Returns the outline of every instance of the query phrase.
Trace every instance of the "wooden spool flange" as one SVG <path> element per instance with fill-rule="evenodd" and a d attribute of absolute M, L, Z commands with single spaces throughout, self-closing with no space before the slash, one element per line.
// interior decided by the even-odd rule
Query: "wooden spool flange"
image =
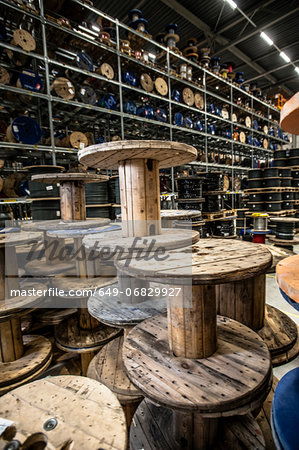
<path fill-rule="evenodd" d="M 128 428 L 130 427 L 132 418 L 136 409 L 143 398 L 141 393 L 130 381 L 124 372 L 122 359 L 123 335 L 107 343 L 93 359 L 88 367 L 87 376 L 104 384 L 116 395 L 124 410 Z"/>
<path fill-rule="evenodd" d="M 161 234 L 160 205 L 159 168 L 180 165 L 197 158 L 197 150 L 186 144 L 162 141 L 117 141 L 88 147 L 79 151 L 78 156 L 80 162 L 90 167 L 98 167 L 114 169 L 119 169 L 123 231 L 123 237 L 133 236 L 138 237 L 156 235 Z"/>
<path fill-rule="evenodd" d="M 23 443 L 30 436 L 39 434 L 42 446 L 34 448 L 50 448 L 78 449 L 91 450 L 102 448 L 121 450 L 127 449 L 127 433 L 124 413 L 119 402 L 114 394 L 105 386 L 92 379 L 67 375 L 63 376 L 50 377 L 34 382 L 10 392 L 0 399 L 0 417 L 13 421 L 18 429 L 15 439 Z"/>
<path fill-rule="evenodd" d="M 32 180 L 49 184 L 55 184 L 59 183 L 60 187 L 60 198 L 61 218 L 63 221 L 72 220 L 85 220 L 86 218 L 85 196 L 84 183 L 108 181 L 109 177 L 101 175 L 78 173 L 52 173 L 50 174 L 40 174 L 32 176 Z"/>
<path fill-rule="evenodd" d="M 130 430 L 130 449 L 135 450 L 151 448 L 154 446 L 155 450 L 163 450 L 196 449 L 196 444 L 190 438 L 196 430 L 196 426 L 193 428 L 194 414 L 176 414 L 173 410 L 156 405 L 145 399 L 139 406 L 134 414 L 132 424 Z M 213 450 L 242 449 L 245 450 L 264 450 L 266 447 L 262 432 L 257 422 L 250 413 L 246 415 L 219 419 L 216 441 L 209 448 Z M 180 425 L 175 431 L 173 429 L 175 425 Z"/>
<path fill-rule="evenodd" d="M 40 241 L 43 236 L 39 233 L 30 233 L 23 232 L 19 233 L 12 233 L 1 236 L 0 245 L 0 362 L 0 395 L 9 390 L 34 378 L 47 368 L 50 363 L 52 355 L 51 344 L 49 340 L 40 336 L 27 336 L 23 338 L 21 327 L 21 317 L 28 314 L 40 304 L 44 297 L 43 292 L 47 286 L 31 282 L 29 286 L 24 286 L 20 289 L 18 277 L 18 265 L 16 251 L 16 245 L 27 244 Z M 31 296 L 12 294 L 12 290 L 27 289 L 33 288 L 42 292 Z"/>
<path fill-rule="evenodd" d="M 267 346 L 256 333 L 245 326 L 233 320 L 219 316 L 217 325 L 218 335 L 218 347 L 216 353 L 205 359 L 192 359 L 174 356 L 168 342 L 168 333 L 167 318 L 160 316 L 145 321 L 133 328 L 124 341 L 123 358 L 125 369 L 131 381 L 148 399 L 161 406 L 173 409 L 174 416 L 171 428 L 174 434 L 174 438 L 185 438 L 189 443 L 187 448 L 202 449 L 210 448 L 216 437 L 219 424 L 218 417 L 244 415 L 261 406 L 271 388 L 272 378 L 272 370 Z M 185 418 L 185 414 L 191 414 L 191 429 Z M 181 448 L 179 441 L 177 448 Z"/>
<path fill-rule="evenodd" d="M 177 288 L 177 295 L 169 299 L 168 306 L 169 333 L 170 347 L 176 356 L 182 356 L 192 358 L 206 358 L 215 352 L 217 347 L 216 328 L 216 303 L 219 286 L 225 289 L 226 283 L 233 286 L 247 279 L 258 279 L 271 265 L 272 258 L 270 253 L 264 246 L 232 240 L 211 239 L 199 241 L 191 247 L 181 250 L 169 252 L 169 256 L 164 262 L 131 260 L 126 268 L 122 260 L 116 261 L 116 267 L 129 275 L 160 283 L 169 284 L 168 288 Z M 242 312 L 239 317 L 246 317 L 250 310 L 252 321 L 264 316 L 265 299 L 261 294 L 257 299 L 250 297 L 243 302 L 237 294 L 234 303 Z M 219 302 L 224 301 L 222 296 Z"/>

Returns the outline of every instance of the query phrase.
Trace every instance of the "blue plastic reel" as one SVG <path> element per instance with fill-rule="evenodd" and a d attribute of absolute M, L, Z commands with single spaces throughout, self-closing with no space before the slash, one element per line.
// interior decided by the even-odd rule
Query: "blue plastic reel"
<path fill-rule="evenodd" d="M 222 131 L 222 135 L 227 138 L 230 139 L 232 138 L 232 134 L 230 129 L 227 129 Z"/>
<path fill-rule="evenodd" d="M 142 10 L 137 9 L 133 9 L 128 12 L 128 14 L 129 20 L 132 21 L 134 15 L 137 15 L 140 19 L 143 15 L 141 11 Z"/>
<path fill-rule="evenodd" d="M 128 70 L 122 73 L 122 78 L 125 83 L 131 86 L 136 86 L 137 84 L 137 78 L 135 74 L 131 71 Z"/>
<path fill-rule="evenodd" d="M 212 69 L 216 69 L 218 66 L 220 69 L 220 57 L 212 57 L 210 61 L 210 66 Z"/>
<path fill-rule="evenodd" d="M 242 72 L 237 72 L 235 76 L 235 81 L 236 83 L 241 84 L 244 82 L 244 73 Z"/>
<path fill-rule="evenodd" d="M 215 108 L 215 114 L 220 117 L 222 117 L 222 108 L 217 106 Z"/>
<path fill-rule="evenodd" d="M 208 126 L 209 132 L 210 134 L 215 135 L 216 133 L 215 125 L 213 124 L 212 124 Z"/>
<path fill-rule="evenodd" d="M 193 122 L 191 118 L 189 117 L 185 117 L 184 121 L 185 127 L 189 128 L 193 128 Z"/>
<path fill-rule="evenodd" d="M 182 113 L 178 112 L 176 114 L 175 112 L 174 118 L 175 124 L 178 126 L 183 126 L 184 122 L 184 118 Z"/>
<path fill-rule="evenodd" d="M 258 130 L 259 125 L 258 124 L 257 120 L 254 120 L 253 123 L 253 128 L 256 130 Z"/>
<path fill-rule="evenodd" d="M 283 135 L 282 130 L 278 128 L 277 133 L 277 137 L 281 139 L 283 139 Z"/>
<path fill-rule="evenodd" d="M 172 98 L 174 101 L 181 102 L 181 96 L 180 92 L 176 89 L 173 89 L 172 92 Z"/>
<path fill-rule="evenodd" d="M 156 111 L 155 116 L 157 120 L 162 122 L 166 122 L 167 118 L 167 114 L 166 114 L 165 110 L 161 109 L 163 108 L 158 108 Z"/>
<path fill-rule="evenodd" d="M 200 120 L 196 120 L 195 125 L 196 130 L 202 132 L 206 131 L 205 130 L 204 126 Z"/>
<path fill-rule="evenodd" d="M 253 139 L 252 135 L 249 135 L 247 139 L 248 139 L 248 143 L 249 145 L 253 145 Z"/>
<path fill-rule="evenodd" d="M 125 105 L 124 109 L 126 113 L 136 115 L 137 109 L 136 105 L 135 103 L 131 101 L 127 101 L 125 104 Z"/>
<path fill-rule="evenodd" d="M 79 67 L 85 70 L 92 72 L 94 71 L 94 64 L 92 59 L 86 52 L 82 51 L 78 53 L 76 57 L 76 62 L 78 66 Z"/>
<path fill-rule="evenodd" d="M 149 105 L 143 105 L 137 108 L 137 115 L 143 117 L 147 118 L 148 119 L 154 119 L 155 115 L 154 113 L 154 109 Z"/>
<path fill-rule="evenodd" d="M 270 127 L 269 130 L 269 135 L 274 137 L 275 135 L 273 127 Z"/>
<path fill-rule="evenodd" d="M 117 106 L 117 102 L 115 98 L 112 94 L 105 94 L 99 102 L 99 106 L 101 106 L 112 110 L 116 110 Z"/>
<path fill-rule="evenodd" d="M 254 138 L 253 145 L 254 143 L 254 146 L 258 147 L 262 147 L 262 143 L 258 138 Z"/>
<path fill-rule="evenodd" d="M 19 78 L 22 88 L 27 89 L 34 92 L 38 92 L 40 91 L 42 87 L 42 83 L 41 79 L 38 74 L 31 70 L 26 69 L 21 72 Z"/>
<path fill-rule="evenodd" d="M 18 193 L 20 197 L 30 196 L 29 186 L 28 184 L 28 180 L 23 180 L 19 185 L 18 189 Z"/>
<path fill-rule="evenodd" d="M 140 18 L 134 21 L 129 23 L 129 26 L 134 29 L 136 30 L 139 24 L 142 23 L 143 23 L 145 28 L 148 23 L 148 21 L 147 20 L 143 18 Z M 146 29 L 144 32 L 146 33 Z"/>
<path fill-rule="evenodd" d="M 105 141 L 104 137 L 100 136 L 96 138 L 95 139 L 95 144 L 100 144 L 105 142 Z"/>
<path fill-rule="evenodd" d="M 165 29 L 167 33 L 176 33 L 178 31 L 178 27 L 176 23 L 168 23 L 170 24 L 166 25 Z"/>
<path fill-rule="evenodd" d="M 209 104 L 208 107 L 208 112 L 212 114 L 215 114 L 215 107 L 213 103 L 211 104 Z"/>
<path fill-rule="evenodd" d="M 26 116 L 20 116 L 13 120 L 11 128 L 14 137 L 17 141 L 25 144 L 34 145 L 40 141 L 41 137 L 41 130 L 38 124 L 35 120 L 30 117 Z"/>
<path fill-rule="evenodd" d="M 270 150 L 274 150 L 274 147 L 272 142 L 269 143 L 269 148 Z"/>

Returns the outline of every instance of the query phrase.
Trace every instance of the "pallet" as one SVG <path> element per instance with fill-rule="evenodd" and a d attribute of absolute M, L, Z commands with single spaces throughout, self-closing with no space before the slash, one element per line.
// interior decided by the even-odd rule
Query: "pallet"
<path fill-rule="evenodd" d="M 297 187 L 263 187 L 261 188 L 253 188 L 244 190 L 244 194 L 264 193 L 268 193 L 277 192 L 277 193 L 282 192 L 298 192 L 299 190 L 299 188 Z"/>
<path fill-rule="evenodd" d="M 210 212 L 202 212 L 203 217 L 208 221 L 218 219 L 233 218 L 237 217 L 234 214 L 236 213 L 232 210 L 223 210 L 219 212 L 208 213 Z"/>
<path fill-rule="evenodd" d="M 279 216 L 289 216 L 295 214 L 297 210 L 293 209 L 292 210 L 270 211 L 272 212 L 262 211 L 258 211 L 259 214 L 268 214 L 269 216 L 270 221 L 271 219 L 270 215 Z M 249 216 L 256 212 L 254 211 L 249 211 L 244 214 L 247 216 Z"/>

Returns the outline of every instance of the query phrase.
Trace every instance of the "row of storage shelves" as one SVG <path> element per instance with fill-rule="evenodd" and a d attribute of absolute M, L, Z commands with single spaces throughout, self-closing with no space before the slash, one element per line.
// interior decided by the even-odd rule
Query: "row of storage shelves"
<path fill-rule="evenodd" d="M 279 110 L 262 98 L 258 98 L 208 68 L 189 60 L 154 41 L 148 36 L 139 33 L 84 2 L 72 0 L 77 4 L 93 13 L 95 18 L 104 17 L 114 24 L 116 38 L 107 42 L 101 41 L 101 34 L 96 38 L 89 38 L 76 27 L 57 20 L 58 16 L 45 14 L 42 0 L 36 9 L 20 7 L 15 1 L 4 1 L 5 9 L 1 23 L 5 27 L 6 37 L 0 41 L 0 90 L 4 98 L 0 114 L 3 121 L 0 128 L 0 155 L 11 151 L 11 157 L 19 157 L 25 149 L 34 158 L 43 158 L 51 153 L 54 164 L 57 157 L 75 159 L 78 149 L 90 144 L 118 139 L 141 139 L 154 138 L 188 142 L 199 150 L 198 165 L 229 170 L 248 170 L 257 158 L 270 161 L 274 150 L 278 150 L 285 144 L 289 144 L 288 137 L 279 130 Z M 25 142 L 13 128 L 19 124 L 13 122 L 21 117 L 29 117 L 37 123 L 36 134 Z M 122 51 L 120 39 L 127 38 L 128 31 L 144 46 L 139 53 Z M 24 48 L 15 40 L 15 30 L 25 30 L 32 38 Z M 192 78 L 185 79 L 179 69 L 182 63 L 192 68 Z M 70 145 L 69 138 L 74 132 L 90 136 L 76 140 L 76 145 Z M 147 81 L 142 84 L 142 76 Z"/>

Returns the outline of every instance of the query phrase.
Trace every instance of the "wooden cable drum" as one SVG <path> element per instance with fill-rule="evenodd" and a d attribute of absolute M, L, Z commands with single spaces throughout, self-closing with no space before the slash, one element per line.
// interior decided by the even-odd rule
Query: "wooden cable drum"
<path fill-rule="evenodd" d="M 130 381 L 125 374 L 122 362 L 122 349 L 124 337 L 120 336 L 106 344 L 94 358 L 89 366 L 87 374 L 88 377 L 95 379 L 105 385 L 115 394 L 122 405 L 126 415 L 128 427 L 130 426 L 132 417 L 137 406 L 143 398 L 141 393 Z"/>
<path fill-rule="evenodd" d="M 265 137 L 263 140 L 263 147 L 264 149 L 268 149 L 269 145 L 269 143 L 267 139 Z"/>
<path fill-rule="evenodd" d="M 234 180 L 234 189 L 235 191 L 239 191 L 241 188 L 241 178 L 237 177 Z"/>
<path fill-rule="evenodd" d="M 204 109 L 204 98 L 202 94 L 198 92 L 197 91 L 194 95 L 194 102 L 196 107 L 201 110 Z"/>
<path fill-rule="evenodd" d="M 246 135 L 242 130 L 239 135 L 240 142 L 242 143 L 246 143 Z"/>
<path fill-rule="evenodd" d="M 16 45 L 21 47 L 24 50 L 28 52 L 32 51 L 36 49 L 36 44 L 35 40 L 31 34 L 25 30 L 21 29 L 15 29 L 13 35 L 13 39 Z"/>
<path fill-rule="evenodd" d="M 230 181 L 228 175 L 224 175 L 223 178 L 223 190 L 226 191 L 229 189 Z"/>
<path fill-rule="evenodd" d="M 234 113 L 233 113 L 231 118 L 232 122 L 237 123 L 238 121 L 237 115 Z"/>
<path fill-rule="evenodd" d="M 157 77 L 155 80 L 154 85 L 155 83 L 155 88 L 160 95 L 165 96 L 167 95 L 168 91 L 168 86 L 166 81 L 161 77 Z"/>
<path fill-rule="evenodd" d="M 33 382 L 10 392 L 0 399 L 1 418 L 13 421 L 17 429 L 16 438 L 21 442 L 20 447 L 41 449 L 48 448 L 95 450 L 100 448 L 104 449 L 125 450 L 127 446 L 127 433 L 125 417 L 121 406 L 116 396 L 105 385 L 86 377 L 68 375 L 50 377 Z M 9 448 L 17 448 L 11 444 Z"/>
<path fill-rule="evenodd" d="M 0 66 L 0 83 L 5 84 L 9 84 L 10 80 L 10 75 L 9 73 L 4 67 Z"/>
<path fill-rule="evenodd" d="M 140 83 L 143 89 L 147 92 L 152 92 L 154 88 L 154 84 L 152 78 L 146 73 L 142 73 L 140 77 Z M 165 95 L 167 94 L 162 94 Z"/>
<path fill-rule="evenodd" d="M 110 80 L 114 79 L 114 71 L 113 67 L 109 64 L 107 63 L 102 63 L 99 69 L 100 74 Z"/>
<path fill-rule="evenodd" d="M 252 122 L 250 116 L 246 116 L 245 119 L 245 123 L 246 127 L 251 128 L 251 124 Z"/>
<path fill-rule="evenodd" d="M 190 88 L 187 87 L 183 89 L 182 96 L 185 104 L 187 104 L 189 106 L 193 106 L 195 100 L 193 92 Z"/>
<path fill-rule="evenodd" d="M 24 174 L 18 173 L 17 172 L 7 176 L 4 180 L 4 182 L 2 179 L 3 185 L 3 193 L 9 198 L 14 198 L 19 197 L 18 191 L 20 183 L 27 178 Z"/>
<path fill-rule="evenodd" d="M 75 131 L 76 132 L 73 132 L 69 135 L 63 140 L 62 145 L 68 147 L 72 147 L 78 149 L 83 149 L 88 146 L 88 139 L 84 133 Z"/>
<path fill-rule="evenodd" d="M 12 132 L 12 127 L 10 124 L 7 128 L 6 133 L 6 137 L 7 141 L 12 143 L 16 141 Z"/>
<path fill-rule="evenodd" d="M 183 442 L 184 448 L 195 448 L 196 443 L 192 443 L 190 436 L 186 436 L 186 429 L 194 430 L 193 421 L 194 418 L 192 414 L 185 414 L 181 419 L 185 430 L 175 431 L 174 427 L 179 426 L 176 415 L 171 409 L 158 406 L 145 398 L 136 410 L 130 430 L 130 450 L 150 449 L 154 446 L 155 450 L 181 450 Z M 208 447 L 212 450 L 242 449 L 243 450 L 265 450 L 266 448 L 264 437 L 258 422 L 253 418 L 251 414 L 247 415 L 223 418 L 219 422 L 219 426 L 215 443 Z M 271 437 L 270 442 L 273 442 L 269 424 L 267 422 L 267 430 Z M 203 449 L 204 445 L 199 448 Z M 263 419 L 266 421 L 263 414 Z"/>
<path fill-rule="evenodd" d="M 57 78 L 56 78 L 51 86 L 51 89 L 54 89 L 55 93 L 60 97 L 61 97 L 66 100 L 70 100 L 74 98 L 75 94 L 75 90 L 74 86 L 67 78 L 59 77 Z"/>

